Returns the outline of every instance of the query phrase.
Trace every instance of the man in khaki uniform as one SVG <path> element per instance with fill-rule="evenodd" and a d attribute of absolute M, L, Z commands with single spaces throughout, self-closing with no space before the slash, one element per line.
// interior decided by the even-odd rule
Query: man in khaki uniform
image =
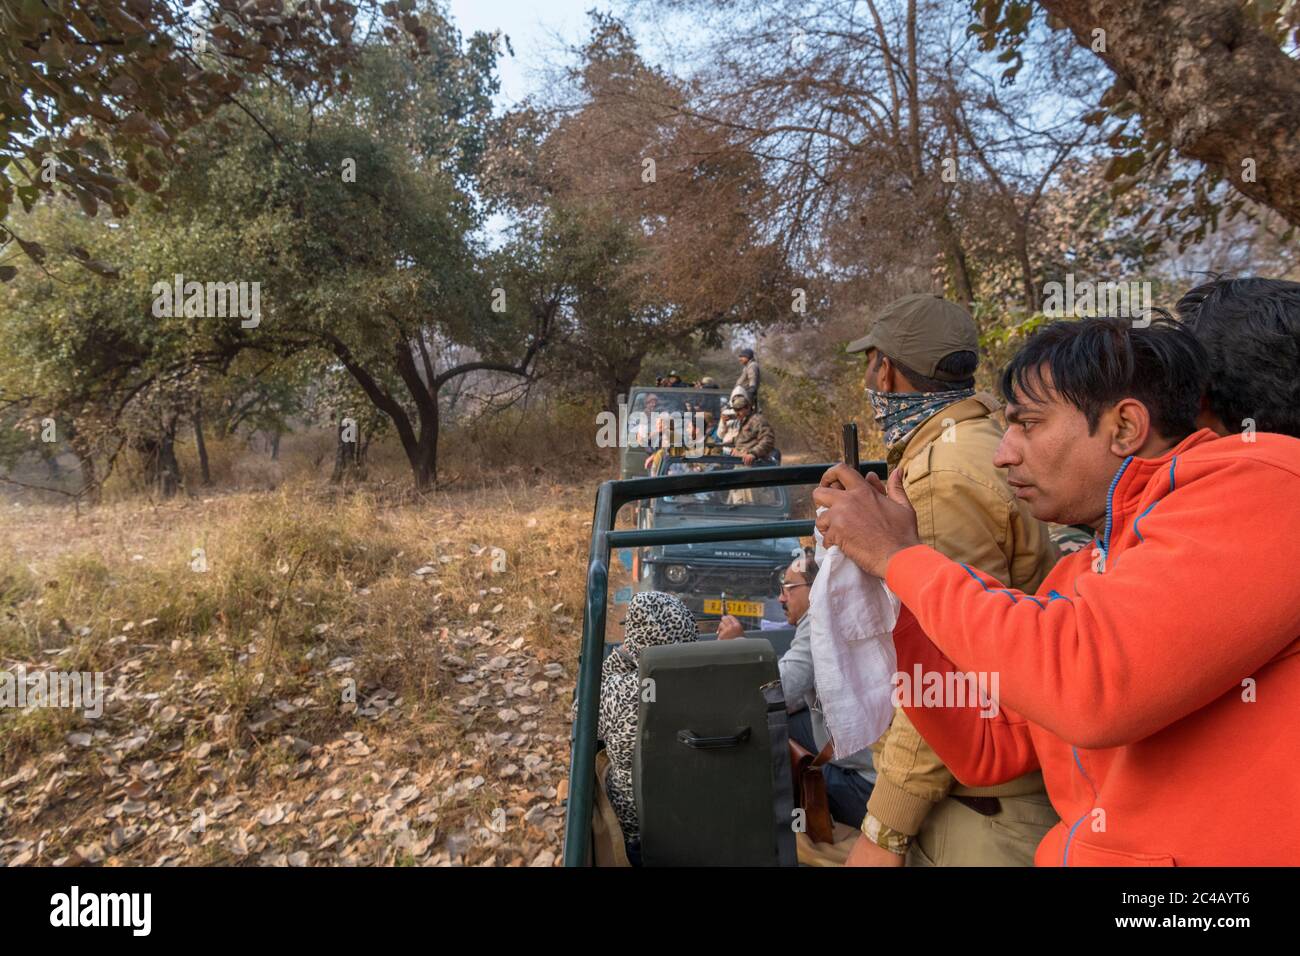
<path fill-rule="evenodd" d="M 916 511 L 922 541 L 949 557 L 991 575 L 1010 586 L 1032 593 L 1059 557 L 1045 526 L 1033 518 L 1008 488 L 1004 472 L 991 464 L 1004 429 L 993 416 L 1000 406 L 992 396 L 974 391 L 974 373 L 978 360 L 978 333 L 973 320 L 963 307 L 928 293 L 904 296 L 884 309 L 867 335 L 849 344 L 848 352 L 865 352 L 867 390 L 876 420 L 884 432 L 889 468 L 903 470 L 905 489 Z M 884 736 L 873 747 L 877 781 L 849 865 L 1032 865 L 1035 846 L 1058 819 L 1047 798 L 1040 771 L 994 787 L 970 788 L 960 785 L 899 708 Z"/>
<path fill-rule="evenodd" d="M 760 382 L 760 370 L 752 349 L 744 348 L 736 355 L 742 367 L 735 385 L 735 389 L 742 390 L 749 399 L 756 411 L 758 407 L 758 394 Z"/>
<path fill-rule="evenodd" d="M 740 424 L 734 443 L 734 454 L 742 459 L 746 465 L 767 463 L 776 449 L 775 432 L 764 417 L 753 410 L 752 404 L 746 396 L 738 394 L 732 398 L 730 403 Z"/>

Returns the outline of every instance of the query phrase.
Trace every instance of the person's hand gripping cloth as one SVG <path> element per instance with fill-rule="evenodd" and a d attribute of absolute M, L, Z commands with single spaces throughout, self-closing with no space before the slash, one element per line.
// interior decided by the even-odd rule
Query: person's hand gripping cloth
<path fill-rule="evenodd" d="M 811 645 L 815 685 L 826 725 L 832 737 L 834 759 L 846 758 L 876 742 L 888 728 L 894 713 L 892 690 L 897 661 L 891 633 L 899 615 L 900 602 L 881 579 L 864 572 L 836 546 L 825 550 L 820 532 L 815 532 L 819 570 L 810 591 Z"/>

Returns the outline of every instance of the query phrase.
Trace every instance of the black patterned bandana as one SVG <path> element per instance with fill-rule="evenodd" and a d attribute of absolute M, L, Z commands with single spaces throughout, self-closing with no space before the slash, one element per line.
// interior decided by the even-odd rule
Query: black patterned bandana
<path fill-rule="evenodd" d="M 905 393 L 895 392 L 879 392 L 869 388 L 866 392 L 872 407 L 875 421 L 882 430 L 886 447 L 892 447 L 904 439 L 917 427 L 945 407 L 975 395 L 974 388 L 950 391 Z"/>

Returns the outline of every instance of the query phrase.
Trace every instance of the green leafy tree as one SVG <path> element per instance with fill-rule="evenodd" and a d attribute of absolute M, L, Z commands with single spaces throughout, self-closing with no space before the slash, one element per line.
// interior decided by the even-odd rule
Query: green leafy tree
<path fill-rule="evenodd" d="M 349 88 L 350 70 L 360 47 L 355 37 L 359 24 L 365 23 L 391 42 L 402 32 L 422 48 L 427 34 L 411 0 L 380 3 L 370 0 L 19 0 L 0 5 L 0 130 L 0 221 L 16 202 L 30 212 L 41 195 L 57 193 L 74 199 L 90 217 L 104 205 L 122 217 L 140 193 L 156 193 L 178 155 L 183 134 L 228 105 L 261 123 L 242 95 L 248 85 L 265 80 L 320 97 Z M 0 246 L 13 239 L 33 262 L 43 262 L 45 251 L 37 240 L 20 238 L 21 230 L 9 221 L 0 226 Z M 0 264 L 0 280 L 12 279 L 16 266 Z"/>
<path fill-rule="evenodd" d="M 323 100 L 264 84 L 249 95 L 258 119 L 227 106 L 216 122 L 190 130 L 184 160 L 173 168 L 160 193 L 167 201 L 144 205 L 120 226 L 109 227 L 67 208 L 45 205 L 35 213 L 50 217 L 51 248 L 81 248 L 80 235 L 94 236 L 122 278 L 109 289 L 47 278 L 22 282 L 6 332 L 29 345 L 59 388 L 22 391 L 22 369 L 8 368 L 6 394 L 28 407 L 60 407 L 85 423 L 93 415 L 107 434 L 127 421 L 128 405 L 164 390 L 180 395 L 185 378 L 205 372 L 223 373 L 244 353 L 315 362 L 321 374 L 344 369 L 374 408 L 389 419 L 409 459 L 417 488 L 429 487 L 436 475 L 441 392 L 451 380 L 477 372 L 527 377 L 546 338 L 547 315 L 536 315 L 522 301 L 502 302 L 473 233 L 483 215 L 470 189 L 495 89 L 493 38 L 478 35 L 467 41 L 431 6 L 421 11 L 427 57 L 409 42 L 375 42 L 359 56 L 358 83 Z M 261 309 L 256 319 L 183 307 L 178 301 L 155 316 L 160 292 L 179 278 L 183 283 L 243 283 L 257 288 Z M 437 361 L 454 344 L 461 358 L 447 366 Z"/>

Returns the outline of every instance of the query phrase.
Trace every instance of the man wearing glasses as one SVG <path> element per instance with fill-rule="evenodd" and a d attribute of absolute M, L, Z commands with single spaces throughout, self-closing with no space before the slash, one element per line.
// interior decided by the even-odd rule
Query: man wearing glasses
<path fill-rule="evenodd" d="M 791 738 L 813 754 L 819 754 L 830 740 L 816 696 L 810 638 L 809 594 L 818 569 L 813 548 L 796 549 L 794 559 L 783 574 L 779 599 L 789 624 L 797 628 L 790 648 L 778 661 L 779 673 L 789 715 L 788 727 Z M 820 767 L 826 783 L 827 799 L 832 819 L 856 828 L 862 825 L 876 776 L 872 763 L 872 751 L 868 748 L 843 759 L 824 763 Z M 718 623 L 717 638 L 724 640 L 744 637 L 743 627 L 737 618 L 728 614 Z"/>

